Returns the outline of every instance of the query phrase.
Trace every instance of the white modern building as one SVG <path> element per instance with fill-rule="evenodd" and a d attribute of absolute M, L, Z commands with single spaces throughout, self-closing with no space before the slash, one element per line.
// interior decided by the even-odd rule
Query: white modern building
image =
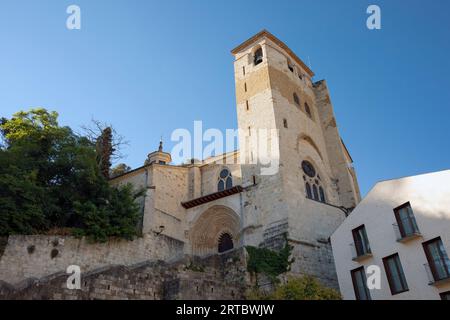
<path fill-rule="evenodd" d="M 450 170 L 379 182 L 368 194 L 331 236 L 331 241 L 340 289 L 344 299 L 377 300 L 400 299 L 439 299 L 450 300 L 450 261 L 448 257 L 450 250 Z M 372 279 L 372 265 L 378 266 L 380 271 L 380 289 L 372 288 L 372 282 L 367 283 L 367 278 Z"/>

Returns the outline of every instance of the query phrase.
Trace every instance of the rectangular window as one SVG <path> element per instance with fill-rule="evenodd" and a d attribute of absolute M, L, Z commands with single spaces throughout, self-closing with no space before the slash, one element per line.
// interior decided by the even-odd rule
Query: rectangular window
<path fill-rule="evenodd" d="M 246 110 L 249 111 L 249 103 L 247 99 L 246 102 Z"/>
<path fill-rule="evenodd" d="M 370 247 L 364 224 L 361 226 L 352 230 L 353 238 L 356 251 L 356 255 L 357 257 L 366 255 L 371 253 Z"/>
<path fill-rule="evenodd" d="M 244 89 L 246 93 L 247 91 L 247 85 L 248 84 L 244 83 Z"/>
<path fill-rule="evenodd" d="M 246 73 L 245 72 L 245 66 L 242 67 L 243 73 L 244 77 Z"/>
<path fill-rule="evenodd" d="M 288 126 L 287 119 L 283 119 L 283 122 L 284 128 L 288 128 Z"/>
<path fill-rule="evenodd" d="M 450 278 L 450 262 L 442 241 L 440 237 L 438 237 L 427 242 L 423 243 L 424 250 L 429 264 L 430 270 L 435 281 L 437 281 L 445 279 Z"/>
<path fill-rule="evenodd" d="M 400 233 L 402 238 L 411 236 L 415 234 L 419 234 L 419 230 L 409 201 L 401 206 L 394 209 L 395 216 L 397 221 Z"/>
<path fill-rule="evenodd" d="M 383 262 L 388 281 L 392 295 L 398 294 L 409 290 L 400 260 L 399 255 L 395 254 L 388 257 L 383 258 Z"/>
<path fill-rule="evenodd" d="M 442 300 L 450 300 L 450 291 L 445 292 L 441 293 L 440 292 L 440 296 Z"/>
<path fill-rule="evenodd" d="M 369 290 L 367 286 L 367 282 L 364 267 L 360 267 L 351 271 L 351 275 L 354 289 L 355 293 L 356 300 L 371 300 L 371 298 Z"/>

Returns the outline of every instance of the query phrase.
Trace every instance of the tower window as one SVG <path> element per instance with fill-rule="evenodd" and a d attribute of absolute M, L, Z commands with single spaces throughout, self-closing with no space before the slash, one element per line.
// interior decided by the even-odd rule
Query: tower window
<path fill-rule="evenodd" d="M 244 89 L 246 93 L 247 91 L 247 85 L 248 84 L 244 83 Z"/>
<path fill-rule="evenodd" d="M 293 93 L 293 97 L 295 104 L 300 105 L 300 100 L 297 94 L 295 93 Z"/>
<path fill-rule="evenodd" d="M 246 109 L 248 112 L 249 108 L 249 103 L 247 99 L 246 101 Z"/>
<path fill-rule="evenodd" d="M 222 191 L 233 188 L 232 187 L 232 177 L 231 173 L 228 169 L 224 169 L 220 172 L 218 180 L 218 190 L 219 192 Z"/>
<path fill-rule="evenodd" d="M 245 66 L 242 67 L 243 75 L 247 74 L 246 73 L 245 70 Z"/>
<path fill-rule="evenodd" d="M 312 119 L 312 114 L 309 106 L 306 102 L 305 104 L 305 112 L 307 113 L 308 117 Z"/>
<path fill-rule="evenodd" d="M 255 66 L 259 64 L 263 61 L 263 53 L 262 48 L 260 48 L 256 50 L 254 56 L 254 64 Z"/>
<path fill-rule="evenodd" d="M 294 67 L 289 59 L 288 58 L 287 63 L 288 69 L 292 72 L 294 72 Z"/>
<path fill-rule="evenodd" d="M 284 128 L 288 128 L 288 126 L 287 119 L 283 119 L 283 122 Z"/>

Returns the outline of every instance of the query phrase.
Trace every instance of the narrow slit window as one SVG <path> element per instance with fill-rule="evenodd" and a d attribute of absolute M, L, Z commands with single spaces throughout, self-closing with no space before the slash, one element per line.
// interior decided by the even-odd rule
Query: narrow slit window
<path fill-rule="evenodd" d="M 293 93 L 293 99 L 296 105 L 300 105 L 300 100 L 297 94 L 295 93 Z"/>
<path fill-rule="evenodd" d="M 305 112 L 307 113 L 308 117 L 312 119 L 312 115 L 311 110 L 308 104 L 306 102 L 305 105 Z"/>

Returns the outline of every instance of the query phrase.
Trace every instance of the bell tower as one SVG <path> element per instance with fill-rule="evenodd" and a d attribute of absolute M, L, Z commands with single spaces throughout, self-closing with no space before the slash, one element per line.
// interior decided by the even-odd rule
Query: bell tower
<path fill-rule="evenodd" d="M 284 242 L 284 234 L 295 248 L 293 252 L 296 262 L 292 269 L 294 273 L 310 273 L 332 285 L 337 285 L 334 267 L 328 239 L 350 210 L 360 201 L 359 189 L 351 158 L 339 134 L 327 86 L 325 81 L 313 82 L 313 71 L 290 49 L 280 40 L 264 29 L 231 51 L 235 58 L 234 64 L 238 125 L 240 132 L 241 161 L 245 159 L 242 169 L 243 184 L 254 184 L 245 192 L 243 231 L 244 241 L 249 245 L 279 248 Z M 257 140 L 266 139 L 264 144 L 275 146 L 271 156 L 277 168 L 268 174 L 264 173 L 264 164 L 260 161 L 261 151 L 261 140 L 256 144 L 251 142 L 256 133 Z M 259 130 L 277 131 L 276 135 L 261 136 Z"/>

